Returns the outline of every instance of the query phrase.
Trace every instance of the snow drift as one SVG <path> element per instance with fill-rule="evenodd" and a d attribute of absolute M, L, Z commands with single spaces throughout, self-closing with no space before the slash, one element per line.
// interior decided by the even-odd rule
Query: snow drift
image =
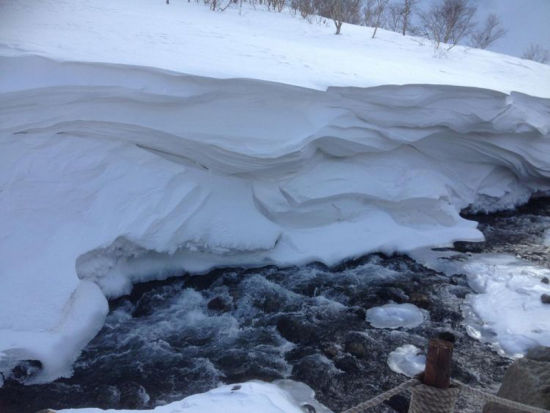
<path fill-rule="evenodd" d="M 102 325 L 107 309 L 106 298 L 128 293 L 132 283 L 188 271 L 202 272 L 219 265 L 296 264 L 318 260 L 328 264 L 373 251 L 408 251 L 418 247 L 447 245 L 455 240 L 482 240 L 475 223 L 461 218 L 458 211 L 468 206 L 481 211 L 509 208 L 526 201 L 533 192 L 550 190 L 550 99 L 465 87 L 429 85 L 382 86 L 371 88 L 331 88 L 321 91 L 257 80 L 216 80 L 133 66 L 61 62 L 34 56 L 0 57 L 0 305 L 0 370 L 6 374 L 19 360 L 40 359 L 44 368 L 29 381 L 42 382 L 70 374 L 70 365 Z"/>
<path fill-rule="evenodd" d="M 314 399 L 314 392 L 308 385 L 290 380 L 277 380 L 274 384 L 252 381 L 234 385 L 222 386 L 204 393 L 196 394 L 179 401 L 160 406 L 150 410 L 110 410 L 106 412 L 131 413 L 201 413 L 205 412 L 218 413 L 254 413 L 260 411 L 266 413 L 302 413 L 306 411 L 313 411 L 321 413 L 333 413 Z M 59 413 L 103 413 L 107 411 L 95 408 L 60 409 Z"/>

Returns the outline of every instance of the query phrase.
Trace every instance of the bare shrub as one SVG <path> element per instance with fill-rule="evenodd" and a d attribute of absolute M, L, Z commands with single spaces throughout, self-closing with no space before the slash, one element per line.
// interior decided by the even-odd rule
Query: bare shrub
<path fill-rule="evenodd" d="M 474 32 L 471 39 L 473 46 L 481 49 L 485 49 L 502 37 L 506 34 L 506 30 L 502 26 L 500 21 L 496 14 L 490 14 L 487 18 L 483 26 L 480 30 Z"/>
<path fill-rule="evenodd" d="M 418 0 L 400 0 L 399 2 L 391 3 L 387 8 L 385 28 L 397 32 L 401 32 L 404 36 L 409 30 L 413 14 Z"/>
<path fill-rule="evenodd" d="M 441 0 L 440 2 L 433 5 L 428 11 L 421 14 L 421 19 L 423 28 L 425 35 L 433 41 L 437 50 L 442 42 L 450 45 L 449 50 L 473 31 L 475 24 L 473 18 L 477 9 L 470 0 Z"/>
<path fill-rule="evenodd" d="M 527 50 L 523 53 L 522 58 L 534 61 L 541 63 L 546 63 L 550 61 L 550 51 L 544 48 L 538 44 L 531 44 Z"/>
<path fill-rule="evenodd" d="M 359 16 L 361 0 L 317 0 L 317 11 L 319 15 L 332 19 L 336 28 L 335 34 L 340 34 L 343 23 L 346 22 L 353 24 L 358 23 L 360 19 Z"/>
<path fill-rule="evenodd" d="M 316 11 L 315 4 L 314 0 L 292 0 L 291 5 L 292 10 L 297 10 L 300 14 L 302 18 L 306 19 L 313 15 Z"/>
<path fill-rule="evenodd" d="M 372 0 L 372 19 L 374 30 L 371 38 L 375 38 L 376 33 L 378 28 L 383 24 L 384 20 L 384 12 L 389 1 L 390 0 Z"/>

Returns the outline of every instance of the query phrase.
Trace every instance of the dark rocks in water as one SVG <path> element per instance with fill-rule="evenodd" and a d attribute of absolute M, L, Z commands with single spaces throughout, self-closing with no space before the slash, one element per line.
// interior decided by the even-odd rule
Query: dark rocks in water
<path fill-rule="evenodd" d="M 316 409 L 312 406 L 309 404 L 305 403 L 301 405 L 302 410 L 306 413 L 316 413 Z"/>
<path fill-rule="evenodd" d="M 537 361 L 546 362 L 550 363 L 550 347 L 540 346 L 539 347 L 535 347 L 528 350 L 527 354 L 525 356 L 526 359 Z"/>
<path fill-rule="evenodd" d="M 545 304 L 550 304 L 550 294 L 542 294 L 540 298 L 542 303 Z"/>
<path fill-rule="evenodd" d="M 96 387 L 95 392 L 97 395 L 98 405 L 103 406 L 119 406 L 121 401 L 121 392 L 116 386 L 112 385 L 100 385 Z"/>
<path fill-rule="evenodd" d="M 227 300 L 220 296 L 216 296 L 208 302 L 207 307 L 207 308 L 211 310 L 223 312 L 227 312 L 231 310 L 233 308 L 232 307 L 231 303 Z"/>
<path fill-rule="evenodd" d="M 334 358 L 340 354 L 341 352 L 340 348 L 336 345 L 332 343 L 323 343 L 321 346 L 321 351 L 329 358 Z"/>
<path fill-rule="evenodd" d="M 348 373 L 355 373 L 360 371 L 361 367 L 356 358 L 352 356 L 348 355 L 343 355 L 343 356 L 335 359 L 334 362 L 336 368 Z"/>
<path fill-rule="evenodd" d="M 539 347 L 529 351 L 525 357 L 514 362 L 507 370 L 497 395 L 507 399 L 523 403 L 528 405 L 545 409 L 550 409 L 550 347 Z M 520 410 L 509 408 L 499 404 L 493 403 L 488 403 L 484 408 L 483 413 L 516 413 L 521 412 Z"/>
<path fill-rule="evenodd" d="M 126 382 L 119 386 L 120 394 L 120 401 L 121 405 L 126 406 L 131 409 L 135 409 L 147 406 L 147 404 L 150 398 L 147 392 L 143 386 L 138 383 L 134 382 Z"/>
<path fill-rule="evenodd" d="M 16 365 L 12 371 L 11 376 L 12 379 L 18 382 L 23 383 L 37 373 L 42 369 L 42 363 L 37 360 L 25 360 L 20 362 Z"/>
<path fill-rule="evenodd" d="M 409 294 L 409 302 L 417 306 L 418 307 L 425 309 L 429 309 L 431 305 L 431 301 L 428 295 L 425 294 L 420 292 L 413 292 Z"/>
<path fill-rule="evenodd" d="M 294 378 L 305 383 L 315 383 L 317 388 L 323 389 L 324 393 L 330 391 L 337 382 L 334 378 L 338 374 L 343 374 L 335 369 L 329 361 L 321 356 L 316 355 L 312 355 L 302 359 L 294 365 L 292 375 Z"/>
<path fill-rule="evenodd" d="M 545 284 L 549 284 L 550 282 L 549 278 L 547 277 L 543 277 L 541 280 L 541 282 Z"/>
<path fill-rule="evenodd" d="M 369 352 L 367 345 L 363 341 L 361 337 L 357 335 L 353 335 L 346 340 L 345 345 L 345 351 L 356 357 L 361 358 L 365 358 Z"/>
<path fill-rule="evenodd" d="M 289 341 L 294 343 L 307 344 L 318 339 L 316 327 L 306 321 L 290 316 L 285 315 L 285 316 L 280 317 L 277 323 L 277 329 L 281 335 L 283 337 Z"/>
<path fill-rule="evenodd" d="M 450 332 L 446 331 L 444 332 L 439 333 L 437 337 L 442 340 L 443 340 L 447 341 L 451 343 L 455 343 L 456 339 L 456 336 Z"/>
<path fill-rule="evenodd" d="M 57 409 L 84 406 L 107 408 L 150 408 L 212 389 L 222 382 L 235 383 L 253 379 L 271 380 L 286 378 L 302 381 L 316 391 L 316 398 L 335 412 L 351 407 L 401 383 L 406 378 L 388 369 L 387 358 L 390 352 L 407 343 L 425 349 L 428 339 L 449 331 L 455 338 L 452 377 L 476 387 L 490 387 L 500 382 L 511 360 L 500 356 L 487 344 L 469 337 L 464 324 L 464 297 L 473 292 L 464 274 L 448 276 L 425 267 L 404 255 L 371 254 L 331 267 L 316 263 L 300 267 L 224 268 L 199 276 L 183 275 L 179 278 L 138 284 L 129 295 L 110 302 L 111 311 L 101 332 L 91 341 L 75 364 L 73 377 L 42 385 L 22 385 L 12 378 L 7 378 L 4 387 L 0 388 L 0 412 L 5 413 L 34 413 L 45 406 Z M 466 250 L 484 252 L 509 253 L 550 268 L 550 256 L 540 242 L 550 222 L 550 198 L 513 212 L 474 216 L 487 239 L 485 243 L 456 243 Z M 418 327 L 411 329 L 375 329 L 365 320 L 365 309 L 390 302 L 412 303 L 429 311 L 429 318 Z M 402 395 L 381 406 L 375 412 L 407 412 L 408 399 Z M 23 380 L 32 369 L 22 368 L 18 375 Z"/>

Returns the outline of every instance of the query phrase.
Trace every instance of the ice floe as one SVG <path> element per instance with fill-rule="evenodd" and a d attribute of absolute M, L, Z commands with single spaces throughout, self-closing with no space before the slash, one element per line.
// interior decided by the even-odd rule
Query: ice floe
<path fill-rule="evenodd" d="M 424 371 L 425 367 L 426 359 L 425 355 L 421 354 L 421 350 L 415 346 L 410 344 L 406 344 L 397 348 L 389 354 L 387 363 L 390 369 L 395 372 L 405 375 L 409 377 L 413 377 Z"/>
<path fill-rule="evenodd" d="M 366 318 L 374 328 L 388 328 L 392 329 L 399 328 L 413 328 L 419 326 L 427 318 L 427 312 L 418 308 L 417 306 L 408 303 L 402 304 L 390 303 L 385 305 L 368 309 L 366 313 Z"/>

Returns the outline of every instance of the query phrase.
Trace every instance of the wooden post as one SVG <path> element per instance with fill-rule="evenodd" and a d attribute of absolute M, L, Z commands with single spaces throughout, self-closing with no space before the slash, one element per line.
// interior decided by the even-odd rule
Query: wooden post
<path fill-rule="evenodd" d="M 412 395 L 408 413 L 453 413 L 455 404 L 460 391 L 459 387 L 450 387 L 450 373 L 453 347 L 453 343 L 446 340 L 444 335 L 443 337 L 429 340 L 425 371 L 421 377 L 423 383 L 411 388 Z"/>
<path fill-rule="evenodd" d="M 429 343 L 425 369 L 423 377 L 423 383 L 426 385 L 442 389 L 447 389 L 450 385 L 450 375 L 453 347 L 453 343 L 442 339 L 436 338 L 438 339 L 431 339 Z"/>

